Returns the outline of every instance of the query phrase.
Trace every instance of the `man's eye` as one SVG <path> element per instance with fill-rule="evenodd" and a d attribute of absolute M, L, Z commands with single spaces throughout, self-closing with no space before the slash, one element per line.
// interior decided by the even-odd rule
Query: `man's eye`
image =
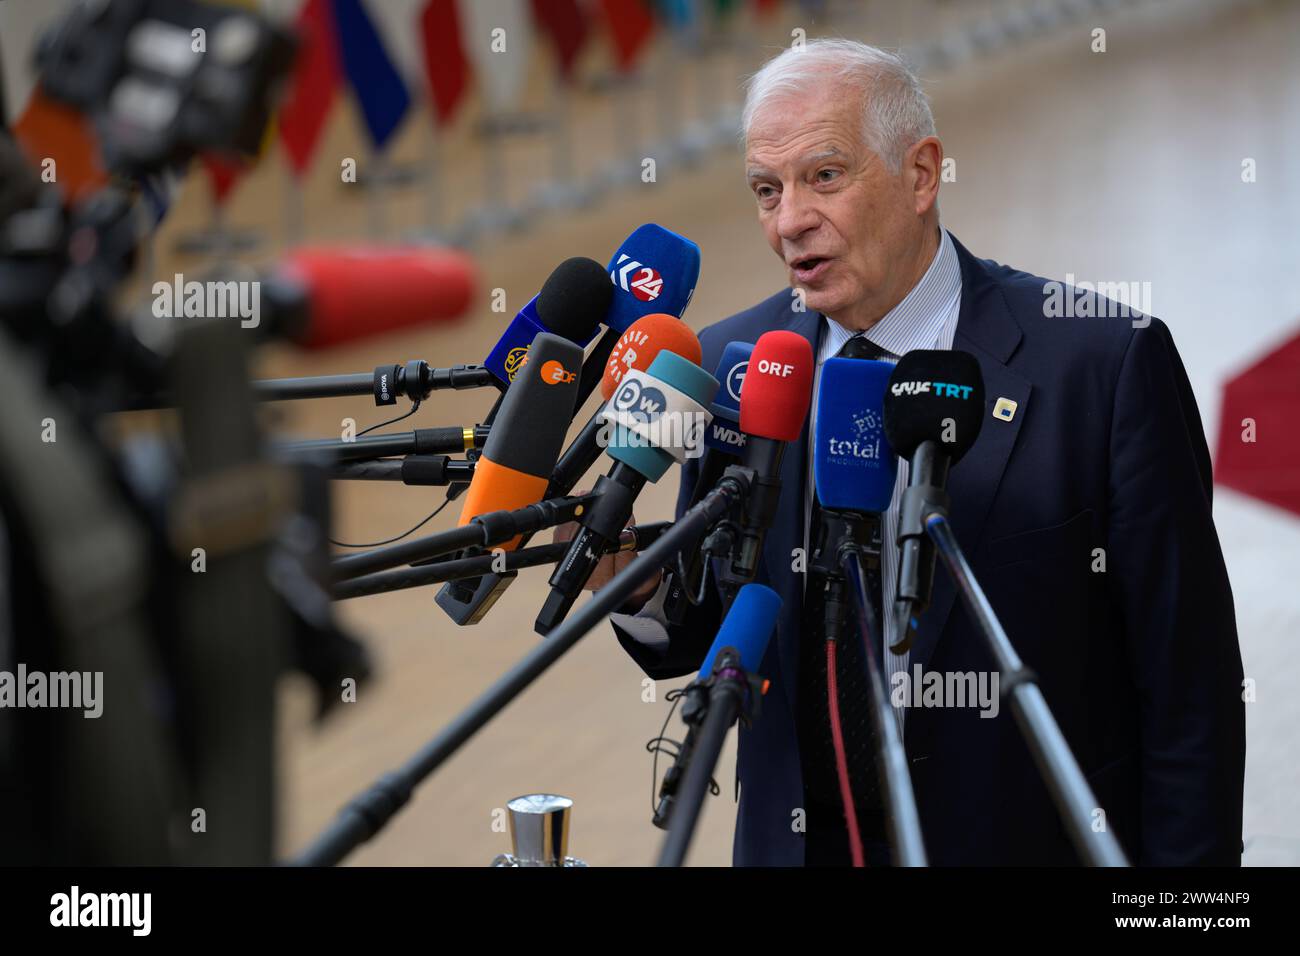
<path fill-rule="evenodd" d="M 839 170 L 829 168 L 825 168 L 818 171 L 817 176 L 817 180 L 820 182 L 830 182 L 839 176 Z"/>
<path fill-rule="evenodd" d="M 776 194 L 776 190 L 769 185 L 762 185 L 755 187 L 754 192 L 759 202 L 768 202 L 775 198 Z"/>

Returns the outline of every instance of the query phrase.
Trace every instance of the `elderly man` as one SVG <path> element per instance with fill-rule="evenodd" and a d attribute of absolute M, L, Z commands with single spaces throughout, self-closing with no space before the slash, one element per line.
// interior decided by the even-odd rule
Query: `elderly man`
<path fill-rule="evenodd" d="M 1211 468 L 1198 410 L 1167 327 L 1154 318 L 1055 318 L 1043 280 L 974 256 L 941 227 L 937 202 L 944 153 L 920 84 L 897 57 L 858 42 L 825 39 L 778 55 L 751 79 L 744 112 L 747 179 L 767 241 L 786 266 L 791 287 L 701 332 L 706 367 L 713 368 L 729 341 L 752 342 L 769 329 L 791 329 L 812 342 L 819 367 L 854 338 L 854 352 L 892 361 L 911 349 L 962 349 L 977 357 L 989 405 L 980 437 L 950 474 L 951 522 L 1009 636 L 1033 671 L 1100 805 L 1094 825 L 1110 827 L 1135 863 L 1236 865 L 1240 863 L 1244 746 L 1242 675 L 1232 597 L 1211 513 Z M 759 721 L 739 734 L 739 813 L 734 850 L 736 864 L 817 865 L 849 863 L 848 837 L 827 724 L 827 678 L 815 583 L 790 568 L 814 505 L 808 471 L 807 432 L 783 459 L 783 507 L 767 539 L 761 575 L 784 599 L 781 618 L 761 670 L 772 681 Z M 904 735 L 927 851 L 937 864 L 1074 864 L 1078 860 L 1009 708 L 917 707 L 911 693 L 902 696 Z M 721 607 L 716 593 L 678 624 L 667 623 L 660 594 L 647 587 L 612 621 L 624 647 L 651 677 L 671 678 L 697 669 L 719 625 Z M 995 666 L 942 570 L 908 656 L 883 656 L 890 673 L 986 674 Z M 838 676 L 853 799 L 871 864 L 890 860 L 857 651 L 843 640 Z M 895 584 L 898 490 L 883 524 L 882 567 L 886 596 Z M 685 470 L 678 512 L 691 497 L 698 466 Z M 890 621 L 881 650 L 894 640 Z"/>

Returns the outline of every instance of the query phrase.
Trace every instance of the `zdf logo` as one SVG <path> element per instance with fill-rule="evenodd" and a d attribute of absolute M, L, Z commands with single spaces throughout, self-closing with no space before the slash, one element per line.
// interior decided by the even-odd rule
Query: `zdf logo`
<path fill-rule="evenodd" d="M 570 372 L 557 360 L 549 360 L 542 364 L 539 373 L 542 381 L 548 384 L 562 384 L 576 381 L 576 373 Z"/>

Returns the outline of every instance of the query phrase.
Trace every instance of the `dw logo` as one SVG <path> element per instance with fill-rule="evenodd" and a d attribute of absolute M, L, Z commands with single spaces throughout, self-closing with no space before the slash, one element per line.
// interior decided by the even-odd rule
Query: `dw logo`
<path fill-rule="evenodd" d="M 656 419 L 667 404 L 665 394 L 652 386 L 644 386 L 639 379 L 631 379 L 624 382 L 615 394 L 612 401 L 616 411 L 632 420 L 648 422 Z"/>

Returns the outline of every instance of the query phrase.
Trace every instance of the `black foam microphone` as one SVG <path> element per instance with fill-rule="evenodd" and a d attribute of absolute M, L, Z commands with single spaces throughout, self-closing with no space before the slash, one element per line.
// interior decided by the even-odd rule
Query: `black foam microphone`
<path fill-rule="evenodd" d="M 935 551 L 925 532 L 925 518 L 934 513 L 946 514 L 949 503 L 946 486 L 949 469 L 973 446 L 983 423 L 984 385 L 977 358 L 965 351 L 917 350 L 905 354 L 891 373 L 882 410 L 886 438 L 899 456 L 909 461 L 908 484 L 900 503 L 898 542 L 900 555 L 896 611 L 902 619 L 895 653 L 909 648 L 919 617 L 929 605 L 933 586 Z"/>

